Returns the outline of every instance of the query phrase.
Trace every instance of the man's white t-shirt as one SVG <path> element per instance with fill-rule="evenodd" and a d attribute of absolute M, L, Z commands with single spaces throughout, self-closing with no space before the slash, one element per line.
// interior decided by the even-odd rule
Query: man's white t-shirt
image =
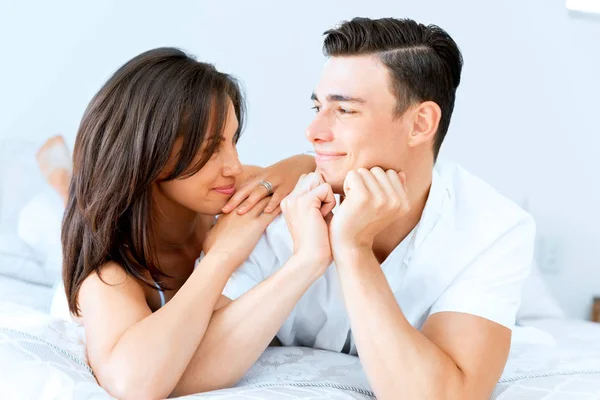
<path fill-rule="evenodd" d="M 411 325 L 419 330 L 430 315 L 440 312 L 457 312 L 475 315 L 492 321 L 512 329 L 520 302 L 522 285 L 529 273 L 533 255 L 536 225 L 530 215 L 482 181 L 455 164 L 439 161 L 435 167 L 429 196 L 421 218 L 414 230 L 395 248 L 381 266 L 398 304 Z M 338 352 L 345 348 L 351 354 L 357 354 L 350 330 L 350 322 L 345 308 L 335 263 L 304 294 L 280 329 L 277 336 L 284 346 L 295 345 L 325 349 Z M 223 295 L 234 300 L 277 272 L 293 254 L 293 242 L 284 218 L 280 215 L 265 231 L 249 259 L 234 272 L 223 291 Z"/>

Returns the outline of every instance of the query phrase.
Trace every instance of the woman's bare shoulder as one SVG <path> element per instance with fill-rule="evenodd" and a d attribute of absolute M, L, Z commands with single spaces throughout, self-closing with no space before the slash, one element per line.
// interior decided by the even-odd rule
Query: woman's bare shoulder
<path fill-rule="evenodd" d="M 83 300 L 81 297 L 87 296 L 88 294 L 94 297 L 99 294 L 104 295 L 111 293 L 117 295 L 133 298 L 145 299 L 145 294 L 143 284 L 132 276 L 128 275 L 124 269 L 117 262 L 108 262 L 100 267 L 97 271 L 93 272 L 83 281 L 80 293 L 80 301 Z"/>

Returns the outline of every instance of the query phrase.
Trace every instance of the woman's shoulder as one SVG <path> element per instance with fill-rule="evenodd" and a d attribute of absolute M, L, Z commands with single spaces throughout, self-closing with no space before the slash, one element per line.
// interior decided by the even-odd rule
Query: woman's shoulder
<path fill-rule="evenodd" d="M 115 262 L 110 261 L 104 264 L 96 271 L 92 272 L 83 282 L 80 290 L 94 293 L 110 291 L 125 292 L 134 295 L 141 295 L 145 296 L 142 284 L 135 278 L 129 275 L 122 266 Z"/>
<path fill-rule="evenodd" d="M 151 312 L 147 300 L 147 296 L 142 283 L 130 275 L 117 263 L 110 262 L 101 266 L 97 271 L 90 274 L 83 282 L 79 292 L 78 302 L 82 317 L 86 321 L 85 325 L 90 323 L 90 319 L 96 319 L 106 315 L 111 315 L 114 321 L 124 314 L 146 315 Z"/>

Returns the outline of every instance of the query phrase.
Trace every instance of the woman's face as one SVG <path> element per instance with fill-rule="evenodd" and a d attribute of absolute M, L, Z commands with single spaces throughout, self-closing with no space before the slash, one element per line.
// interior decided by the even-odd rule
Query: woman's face
<path fill-rule="evenodd" d="M 235 192 L 236 178 L 242 173 L 242 166 L 238 158 L 235 140 L 235 134 L 238 128 L 238 122 L 233 105 L 230 101 L 227 119 L 223 134 L 223 140 L 218 149 L 207 163 L 197 172 L 191 176 L 158 183 L 157 187 L 161 196 L 166 198 L 172 202 L 200 214 L 213 215 L 221 213 L 221 209 Z M 183 141 L 179 139 L 175 145 L 171 157 L 172 162 L 164 168 L 167 174 L 174 166 Z M 204 149 L 204 145 L 193 163 L 198 162 Z"/>

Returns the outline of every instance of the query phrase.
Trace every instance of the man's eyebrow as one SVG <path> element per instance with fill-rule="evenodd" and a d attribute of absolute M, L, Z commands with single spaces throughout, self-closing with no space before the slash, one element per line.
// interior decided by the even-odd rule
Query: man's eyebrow
<path fill-rule="evenodd" d="M 366 100 L 362 98 L 358 97 L 354 97 L 345 95 L 337 94 L 330 94 L 326 96 L 326 97 L 329 102 L 348 102 L 359 103 L 363 104 L 366 103 Z M 317 95 L 313 92 L 311 96 L 311 100 L 315 101 L 319 101 Z"/>

